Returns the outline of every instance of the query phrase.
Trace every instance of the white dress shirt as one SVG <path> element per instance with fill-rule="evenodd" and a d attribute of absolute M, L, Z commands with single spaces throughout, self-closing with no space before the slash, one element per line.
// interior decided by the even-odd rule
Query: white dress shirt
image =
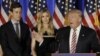
<path fill-rule="evenodd" d="M 71 28 L 70 32 L 69 41 L 69 47 L 71 51 L 71 47 L 72 37 L 74 31 L 75 30 Z M 81 23 L 76 29 L 76 44 L 78 41 L 79 35 L 81 27 Z"/>
<path fill-rule="evenodd" d="M 12 19 L 11 20 L 11 21 L 13 25 L 15 31 L 16 33 L 16 25 L 14 24 L 18 23 L 19 32 L 19 36 L 21 36 L 21 32 L 20 29 L 21 31 L 20 27 L 20 23 L 19 22 Z"/>

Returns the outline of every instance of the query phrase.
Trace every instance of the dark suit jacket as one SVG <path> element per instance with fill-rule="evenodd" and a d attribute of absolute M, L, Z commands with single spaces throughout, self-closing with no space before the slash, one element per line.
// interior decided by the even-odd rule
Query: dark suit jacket
<path fill-rule="evenodd" d="M 100 45 L 98 41 L 97 36 L 95 31 L 87 27 L 82 26 L 80 31 L 78 40 L 76 48 L 76 53 L 89 53 L 92 49 L 93 51 L 94 52 L 100 52 Z M 64 28 L 59 29 L 58 33 L 56 39 L 57 37 L 57 40 L 59 43 L 58 51 L 61 53 L 69 53 L 69 41 L 70 29 L 72 28 L 68 27 L 64 27 Z"/>
<path fill-rule="evenodd" d="M 36 47 L 36 51 L 38 56 L 49 56 L 51 55 L 47 53 L 53 53 L 57 51 L 57 52 L 62 53 L 69 53 L 69 41 L 70 29 L 72 29 L 68 26 L 69 27 L 64 27 L 58 30 L 56 36 L 57 37 L 53 39 L 47 38 L 49 39 L 44 39 L 43 43 L 42 43 L 40 47 L 38 42 L 37 41 Z M 100 52 L 100 45 L 97 38 L 96 33 L 94 30 L 87 27 L 82 26 L 80 31 L 78 40 L 76 49 L 76 53 L 87 53 L 91 52 L 92 49 L 94 52 Z"/>
<path fill-rule="evenodd" d="M 3 54 L 5 54 L 2 56 L 30 56 L 31 48 L 31 40 L 30 33 L 29 29 L 27 25 L 21 21 L 20 23 L 21 31 L 21 37 L 19 38 L 15 32 L 14 28 L 11 21 L 8 22 L 0 27 L 0 35 L 1 45 L 3 50 Z"/>

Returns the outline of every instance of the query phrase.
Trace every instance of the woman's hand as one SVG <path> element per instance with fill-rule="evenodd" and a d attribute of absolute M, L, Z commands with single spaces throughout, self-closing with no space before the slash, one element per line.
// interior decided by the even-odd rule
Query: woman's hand
<path fill-rule="evenodd" d="M 40 42 L 39 43 L 43 42 L 43 35 L 38 33 L 34 31 L 32 33 L 33 37 L 32 38 L 34 37 L 36 41 Z"/>

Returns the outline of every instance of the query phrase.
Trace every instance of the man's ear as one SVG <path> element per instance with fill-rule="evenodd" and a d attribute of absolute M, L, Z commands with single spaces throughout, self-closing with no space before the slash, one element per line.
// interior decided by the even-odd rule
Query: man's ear
<path fill-rule="evenodd" d="M 9 11 L 9 15 L 12 15 L 12 11 Z"/>
<path fill-rule="evenodd" d="M 13 16 L 12 11 L 9 11 L 9 19 L 13 18 L 11 17 Z"/>
<path fill-rule="evenodd" d="M 82 20 L 82 18 L 80 18 L 79 21 L 80 23 Z"/>

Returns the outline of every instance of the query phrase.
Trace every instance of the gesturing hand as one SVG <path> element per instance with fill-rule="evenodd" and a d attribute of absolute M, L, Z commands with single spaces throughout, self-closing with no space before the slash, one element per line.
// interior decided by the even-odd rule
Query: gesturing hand
<path fill-rule="evenodd" d="M 34 37 L 36 41 L 38 41 L 40 44 L 43 40 L 43 35 L 38 33 L 34 31 L 32 32 L 33 36 L 31 37 Z"/>

